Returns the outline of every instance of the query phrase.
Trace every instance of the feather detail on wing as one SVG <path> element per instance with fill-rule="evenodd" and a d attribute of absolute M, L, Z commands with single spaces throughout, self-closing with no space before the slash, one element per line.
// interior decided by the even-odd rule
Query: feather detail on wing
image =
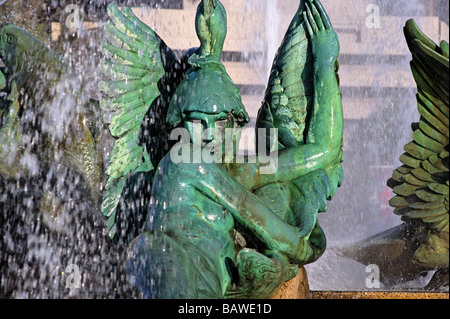
<path fill-rule="evenodd" d="M 257 121 L 257 128 L 278 128 L 278 135 L 279 149 L 297 146 L 305 143 L 304 133 L 307 125 L 307 114 L 311 110 L 313 103 L 314 88 L 313 79 L 313 56 L 311 50 L 311 45 L 307 30 L 303 21 L 304 1 L 301 1 L 300 6 L 289 27 L 274 60 L 269 78 L 269 80 L 262 106 L 259 111 Z"/>
<path fill-rule="evenodd" d="M 166 83 L 165 78 L 174 76 L 180 69 L 174 54 L 165 44 L 155 32 L 136 17 L 130 8 L 124 7 L 121 12 L 113 3 L 107 7 L 110 20 L 104 25 L 104 33 L 107 41 L 102 43 L 102 51 L 105 56 L 100 65 L 101 70 L 111 80 L 99 82 L 99 89 L 105 97 L 101 100 L 101 105 L 105 112 L 112 115 L 109 127 L 111 135 L 116 139 L 110 157 L 110 164 L 106 171 L 108 178 L 102 204 L 102 213 L 109 218 L 108 223 L 111 238 L 116 231 L 115 219 L 116 211 L 124 188 L 129 177 L 136 173 L 143 172 L 150 172 L 158 165 L 161 155 L 153 156 L 154 149 L 151 145 L 156 136 L 142 136 L 148 134 L 148 126 L 152 127 L 151 133 L 162 133 L 165 121 L 165 112 L 168 106 L 167 97 L 174 93 L 175 89 Z M 149 141 L 144 140 L 145 145 L 140 145 L 143 138 Z M 156 151 L 164 151 L 163 146 Z M 147 121 L 150 125 L 141 125 Z M 142 126 L 146 126 L 143 134 Z"/>
<path fill-rule="evenodd" d="M 417 96 L 418 110 L 421 116 L 418 123 L 413 123 L 413 140 L 404 147 L 405 153 L 400 156 L 400 161 L 405 164 L 393 171 L 393 175 L 388 184 L 396 195 L 390 201 L 390 205 L 395 208 L 394 213 L 401 215 L 403 220 L 421 220 L 437 231 L 448 231 L 449 227 L 449 51 L 448 43 L 443 41 L 439 47 L 422 33 L 413 20 L 409 20 L 404 29 L 407 42 L 412 55 L 411 68 L 418 90 Z"/>
<path fill-rule="evenodd" d="M 312 52 L 312 45 L 303 14 L 306 8 L 306 0 L 302 0 L 294 17 L 275 56 L 263 102 L 258 114 L 256 125 L 256 129 L 262 128 L 266 129 L 266 152 L 272 152 L 277 146 L 279 150 L 296 147 L 307 143 L 308 128 L 314 105 L 314 94 L 318 91 L 314 87 L 314 56 Z M 316 224 L 318 212 L 325 212 L 327 208 L 327 200 L 331 200 L 343 180 L 343 171 L 339 162 L 326 168 L 310 172 L 288 183 L 292 199 L 288 207 L 280 207 L 274 208 L 278 215 L 300 229 L 302 236 L 308 237 Z M 278 129 L 275 140 L 269 129 Z M 272 186 L 267 190 L 277 193 L 276 187 Z M 258 193 L 264 193 L 266 189 L 260 189 Z"/>

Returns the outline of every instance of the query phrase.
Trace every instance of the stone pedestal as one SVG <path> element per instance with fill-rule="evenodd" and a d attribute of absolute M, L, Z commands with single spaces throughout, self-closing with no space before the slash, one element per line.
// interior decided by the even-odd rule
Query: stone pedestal
<path fill-rule="evenodd" d="M 296 277 L 289 281 L 284 284 L 276 295 L 273 299 L 310 299 L 310 293 L 308 280 L 306 271 L 304 267 L 300 267 L 299 271 Z"/>

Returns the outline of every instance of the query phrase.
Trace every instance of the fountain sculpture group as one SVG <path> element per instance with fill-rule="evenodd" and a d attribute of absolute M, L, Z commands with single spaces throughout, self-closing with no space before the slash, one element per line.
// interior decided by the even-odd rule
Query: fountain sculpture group
<path fill-rule="evenodd" d="M 327 201 L 332 199 L 342 182 L 343 116 L 338 76 L 339 41 L 326 12 L 318 0 L 302 0 L 275 57 L 264 98 L 256 122 L 257 156 L 244 156 L 237 151 L 241 129 L 249 120 L 238 88 L 229 77 L 221 60 L 227 29 L 226 10 L 219 0 L 201 0 L 194 23 L 201 47 L 187 50 L 180 59 L 152 29 L 138 19 L 129 7 L 108 6 L 109 21 L 104 25 L 103 58 L 99 67 L 107 79 L 98 84 L 103 98 L 98 102 L 83 96 L 83 79 L 53 51 L 24 31 L 10 24 L 2 26 L 0 32 L 0 56 L 5 65 L 0 71 L 0 89 L 8 93 L 0 101 L 0 174 L 2 186 L 17 184 L 20 191 L 34 187 L 34 198 L 39 217 L 35 220 L 53 232 L 65 233 L 68 222 L 66 215 L 74 201 L 86 201 L 87 219 L 98 221 L 98 215 L 106 217 L 109 244 L 123 248 L 125 252 L 117 269 L 124 271 L 127 285 L 136 288 L 140 296 L 147 298 L 272 298 L 285 282 L 295 277 L 300 266 L 316 261 L 325 252 L 326 240 L 317 218 L 318 213 L 327 211 Z M 405 156 L 407 168 L 399 168 L 393 178 L 402 185 L 393 188 L 398 195 L 391 203 L 398 213 L 410 218 L 420 218 L 426 223 L 428 247 L 437 245 L 444 251 L 437 261 L 448 260 L 448 71 L 448 44 L 437 47 L 422 38 L 418 30 L 411 27 L 407 37 L 414 58 L 413 73 L 420 76 L 419 99 L 423 117 Z M 114 141 L 106 170 L 103 166 L 99 128 L 106 124 Z M 56 177 L 61 174 L 71 177 L 70 185 L 75 191 L 70 199 Z M 57 116 L 42 104 L 61 106 L 62 113 Z M 100 109 L 113 115 L 107 123 L 101 120 Z M 14 212 L 14 203 L 0 202 L 4 210 Z M 424 247 L 415 255 L 430 256 Z M 410 196 L 418 196 L 411 203 Z"/>

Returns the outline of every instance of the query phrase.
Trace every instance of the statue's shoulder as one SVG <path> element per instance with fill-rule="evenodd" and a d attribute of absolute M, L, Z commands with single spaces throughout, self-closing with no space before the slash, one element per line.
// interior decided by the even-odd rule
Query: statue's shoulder
<path fill-rule="evenodd" d="M 184 175 L 185 172 L 194 171 L 198 170 L 199 164 L 196 164 L 193 160 L 196 148 L 193 144 L 189 143 L 178 143 L 168 152 L 165 155 L 161 160 L 156 170 L 156 174 L 155 178 L 162 178 L 166 181 L 170 175 L 171 180 L 176 177 L 180 177 L 180 175 Z"/>

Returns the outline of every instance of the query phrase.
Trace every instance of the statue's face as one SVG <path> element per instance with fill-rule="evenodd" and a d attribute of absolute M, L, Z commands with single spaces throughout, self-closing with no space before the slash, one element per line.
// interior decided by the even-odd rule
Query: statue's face
<path fill-rule="evenodd" d="M 221 112 L 217 114 L 208 114 L 200 112 L 191 112 L 186 115 L 183 123 L 185 127 L 189 132 L 192 143 L 200 145 L 203 150 L 206 147 L 210 148 L 211 153 L 216 153 L 220 149 L 224 155 L 225 149 L 230 138 L 233 138 L 233 150 L 235 150 L 235 144 L 239 141 L 237 136 L 229 134 L 235 131 L 239 127 L 233 114 L 224 112 Z"/>
<path fill-rule="evenodd" d="M 1 26 L 0 31 L 0 58 L 5 66 L 2 71 L 6 79 L 4 80 L 8 90 L 11 90 L 12 81 L 16 81 L 18 87 L 22 87 L 23 84 L 29 82 L 28 73 L 30 71 L 30 67 L 43 64 L 42 57 L 43 48 L 46 48 L 44 44 L 25 31 L 11 24 L 7 23 Z"/>
<path fill-rule="evenodd" d="M 24 62 L 26 60 L 21 50 L 21 45 L 20 41 L 21 37 L 21 30 L 13 25 L 9 24 L 6 24 L 1 26 L 0 33 L 0 58 L 5 65 L 4 72 L 5 70 L 5 77 L 8 73 L 11 77 L 23 67 L 19 63 L 21 58 Z"/>

